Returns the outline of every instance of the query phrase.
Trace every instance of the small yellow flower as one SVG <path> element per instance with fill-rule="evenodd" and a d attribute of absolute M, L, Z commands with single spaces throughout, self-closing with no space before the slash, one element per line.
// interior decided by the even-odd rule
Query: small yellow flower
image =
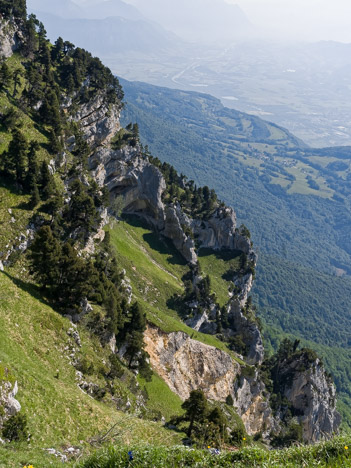
<path fill-rule="evenodd" d="M 347 450 L 348 450 L 348 446 L 345 446 L 344 449 Z M 30 467 L 29 466 L 29 468 L 30 468 Z"/>
<path fill-rule="evenodd" d="M 244 436 L 243 438 L 244 442 L 246 439 Z"/>
<path fill-rule="evenodd" d="M 209 449 L 212 447 L 208 446 L 208 450 Z"/>

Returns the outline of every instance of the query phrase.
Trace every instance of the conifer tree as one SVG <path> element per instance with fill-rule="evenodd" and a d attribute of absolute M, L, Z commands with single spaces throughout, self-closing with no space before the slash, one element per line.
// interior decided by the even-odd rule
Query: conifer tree
<path fill-rule="evenodd" d="M 48 200 L 55 192 L 55 184 L 54 179 L 48 167 L 47 162 L 43 161 L 40 168 L 40 179 L 39 179 L 41 190 L 40 189 L 41 197 L 44 200 Z"/>
<path fill-rule="evenodd" d="M 143 349 L 144 345 L 144 333 L 146 326 L 146 316 L 141 307 L 136 301 L 130 308 L 130 319 L 128 324 L 126 324 L 126 328 L 127 332 L 126 336 L 127 350 L 127 354 L 129 357 L 129 367 L 130 367 L 136 355 Z"/>
<path fill-rule="evenodd" d="M 12 139 L 9 144 L 8 151 L 3 154 L 3 159 L 4 171 L 6 174 L 14 176 L 17 183 L 23 183 L 25 179 L 27 163 L 27 158 L 28 144 L 26 139 L 22 133 L 18 128 L 14 128 L 11 133 L 12 133 Z"/>
<path fill-rule="evenodd" d="M 0 70 L 0 91 L 4 91 L 5 90 L 10 86 L 12 77 L 12 74 L 6 62 L 5 62 L 1 65 Z"/>
<path fill-rule="evenodd" d="M 35 183 L 31 189 L 30 196 L 31 194 L 29 204 L 30 209 L 34 209 L 40 202 L 40 197 L 38 187 Z"/>
<path fill-rule="evenodd" d="M 26 186 L 29 191 L 33 190 L 34 186 L 37 186 L 39 177 L 39 168 L 37 158 L 37 152 L 40 147 L 38 141 L 31 141 L 30 148 L 28 154 L 28 168 L 26 176 Z"/>
<path fill-rule="evenodd" d="M 29 249 L 29 257 L 32 272 L 40 285 L 45 288 L 50 288 L 58 283 L 60 275 L 59 266 L 59 261 L 62 253 L 60 243 L 54 236 L 50 226 L 45 225 L 38 230 L 32 243 Z"/>
<path fill-rule="evenodd" d="M 197 422 L 201 423 L 205 420 L 207 412 L 207 401 L 205 396 L 202 390 L 192 390 L 189 397 L 182 405 L 182 407 L 185 411 L 184 419 L 188 420 L 190 424 L 187 431 L 187 436 L 190 438 L 194 428 L 195 423 Z"/>

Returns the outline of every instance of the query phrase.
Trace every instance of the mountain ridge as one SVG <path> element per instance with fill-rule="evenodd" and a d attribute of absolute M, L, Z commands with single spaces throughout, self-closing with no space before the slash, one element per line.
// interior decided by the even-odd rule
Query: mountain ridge
<path fill-rule="evenodd" d="M 185 366 L 195 380 L 188 382 L 189 399 L 182 405 L 163 383 L 161 410 L 169 398 L 178 412 L 174 420 L 181 429 L 187 426 L 187 408 L 193 397 L 202 399 L 206 410 L 204 417 L 211 425 L 210 441 L 219 446 L 228 439 L 242 446 L 247 434 L 284 446 L 294 440 L 316 441 L 336 431 L 341 421 L 335 407 L 335 387 L 314 352 L 285 339 L 276 355 L 264 360 L 258 320 L 249 297 L 257 259 L 247 227 L 237 225 L 234 210 L 226 206 L 209 187 L 199 187 L 153 156 L 140 143 L 137 123 L 121 127 L 119 118 L 122 107 L 123 91 L 117 79 L 91 54 L 60 39 L 52 46 L 48 43 L 43 26 L 32 17 L 26 20 L 24 3 L 19 0 L 16 20 L 9 29 L 5 20 L 1 22 L 10 43 L 16 35 L 8 60 L 1 66 L 2 130 L 1 176 L 3 180 L 1 204 L 4 221 L 1 225 L 1 269 L 10 299 L 17 300 L 6 278 L 10 276 L 24 302 L 27 292 L 51 310 L 50 315 L 60 333 L 63 342 L 56 345 L 63 354 L 55 361 L 62 365 L 49 377 L 52 387 L 66 386 L 60 372 L 69 373 L 69 383 L 99 402 L 98 407 L 161 419 L 162 412 L 155 411 L 155 395 L 151 402 L 147 390 L 158 378 L 149 366 L 157 368 L 156 356 L 146 354 L 144 339 L 151 321 L 179 351 L 185 342 L 182 361 L 172 364 L 168 361 L 166 346 L 158 348 L 168 372 L 189 360 L 195 367 Z M 9 316 L 7 303 L 0 313 L 13 337 L 17 335 L 15 313 L 36 342 L 45 324 L 45 314 L 40 307 L 38 319 L 33 320 L 30 303 L 26 313 L 17 305 Z M 5 402 L 2 432 L 11 452 L 11 442 L 26 430 L 21 413 L 11 414 Z M 239 371 L 234 382 L 230 377 L 227 397 L 222 393 L 210 403 L 209 383 L 228 371 L 219 366 L 224 361 Z M 193 436 L 194 420 L 190 420 L 186 433 L 201 445 L 202 430 L 208 431 L 199 419 Z M 24 372 L 16 357 L 1 350 L 1 357 L 12 363 L 15 373 Z M 50 441 L 42 427 L 35 427 L 37 449 L 43 450 L 42 441 Z M 79 435 L 71 423 L 72 434 L 56 434 L 58 444 L 67 444 L 68 437 L 77 440 Z M 43 340 L 43 349 L 31 349 L 42 365 L 50 351 Z M 210 331 L 203 334 L 185 324 L 194 317 Z M 0 374 L 1 392 L 11 384 L 7 370 Z M 221 287 L 221 299 L 211 288 L 213 275 Z M 50 420 L 50 404 L 41 398 L 41 409 Z M 28 416 L 36 408 L 28 405 L 30 390 L 22 409 Z M 89 441 L 94 445 L 111 433 L 115 425 L 102 435 Z M 277 369 L 284 370 L 290 378 L 277 380 Z M 35 386 L 36 402 L 46 389 Z M 0 6 L 5 14 L 12 10 L 10 4 Z M 53 450 L 62 460 L 68 456 Z M 12 53 L 21 46 L 23 55 Z M 26 342 L 21 336 L 21 348 L 25 349 Z M 99 430 L 95 423 L 89 430 Z M 6 241 L 10 228 L 11 242 Z M 60 409 L 65 399 L 59 398 Z M 83 347 L 81 333 L 86 341 Z"/>

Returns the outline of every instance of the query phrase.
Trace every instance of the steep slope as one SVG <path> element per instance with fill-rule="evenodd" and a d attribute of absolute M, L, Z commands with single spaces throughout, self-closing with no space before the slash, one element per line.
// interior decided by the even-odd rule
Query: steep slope
<path fill-rule="evenodd" d="M 24 1 L 18 0 L 10 29 L 2 19 L 1 30 L 21 53 L 16 53 L 7 47 L 9 58 L 1 67 L 1 182 L 0 266 L 5 298 L 0 310 L 5 347 L 0 351 L 6 363 L 0 367 L 2 436 L 6 439 L 3 453 L 9 459 L 15 439 L 27 438 L 24 415 L 38 417 L 32 439 L 37 453 L 27 453 L 23 445 L 17 459 L 37 456 L 38 463 L 44 463 L 37 454 L 48 443 L 56 443 L 51 455 L 78 457 L 85 446 L 85 439 L 96 445 L 108 439 L 120 441 L 163 437 L 171 444 L 179 440 L 177 433 L 165 438 L 161 424 L 136 423 L 133 416 L 160 421 L 174 410 L 176 425 L 185 421 L 180 402 L 195 393 L 211 400 L 208 418 L 215 443 L 246 440 L 246 434 L 283 445 L 293 440 L 309 442 L 332 436 L 341 422 L 335 407 L 335 388 L 316 355 L 308 349 L 298 350 L 298 343 L 284 341 L 275 356 L 265 361 L 259 324 L 249 297 L 257 260 L 248 229 L 237 225 L 235 212 L 218 199 L 216 193 L 207 187 L 199 187 L 153 156 L 141 146 L 136 124 L 122 128 L 119 121 L 123 92 L 118 81 L 99 60 L 68 42 L 58 40 L 53 47 L 46 38 L 43 25 L 32 17 L 26 19 Z M 130 415 L 131 435 L 124 415 L 120 431 L 118 421 L 121 410 Z M 291 377 L 283 386 L 276 371 L 277 366 Z M 7 3 L 0 6 L 3 15 L 13 14 L 13 6 Z M 45 428 L 57 415 L 58 427 Z M 21 398 L 21 387 L 24 399 L 21 409 L 14 398 Z M 65 447 L 71 443 L 79 440 L 79 447 Z M 212 285 L 220 285 L 218 297 Z M 105 433 L 91 439 L 101 429 Z M 96 422 L 90 422 L 91 412 Z"/>
<path fill-rule="evenodd" d="M 265 336 L 277 345 L 276 333 L 268 333 L 272 327 L 308 341 L 308 345 L 322 353 L 332 373 L 337 377 L 338 390 L 342 393 L 346 409 L 350 402 L 349 345 L 346 331 L 349 321 L 350 278 L 346 276 L 342 279 L 335 276 L 350 273 L 349 237 L 350 217 L 349 194 L 350 158 L 349 148 L 310 149 L 283 129 L 273 124 L 233 110 L 223 108 L 219 101 L 207 95 L 167 89 L 140 83 L 122 81 L 126 94 L 127 107 L 122 117 L 125 123 L 135 119 L 139 124 L 142 139 L 161 159 L 172 163 L 179 170 L 192 176 L 197 183 L 213 185 L 224 200 L 235 205 L 238 217 L 250 225 L 255 246 L 259 249 L 258 275 L 253 291 L 259 305 L 259 314 L 269 326 L 265 328 Z"/>

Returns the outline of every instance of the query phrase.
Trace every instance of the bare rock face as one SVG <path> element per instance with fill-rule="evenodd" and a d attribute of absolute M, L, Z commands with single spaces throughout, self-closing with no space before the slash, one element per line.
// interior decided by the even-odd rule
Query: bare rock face
<path fill-rule="evenodd" d="M 132 148 L 127 146 L 120 150 L 114 151 L 105 147 L 99 148 L 90 159 L 90 167 L 95 178 L 100 185 L 106 185 L 111 193 L 115 196 L 122 195 L 124 200 L 124 212 L 138 214 L 144 217 L 158 229 L 162 230 L 164 227 L 164 206 L 162 202 L 162 195 L 166 187 L 165 181 L 160 171 L 145 159 L 141 157 L 138 149 Z"/>
<path fill-rule="evenodd" d="M 20 47 L 21 41 L 21 34 L 15 24 L 10 21 L 6 21 L 2 19 L 0 14 L 0 57 L 4 58 L 8 58 L 12 56 L 15 51 Z"/>
<path fill-rule="evenodd" d="M 192 226 L 194 233 L 202 248 L 210 248 L 216 250 L 223 248 L 234 249 L 235 241 L 236 216 L 234 210 L 230 208 L 219 208 L 208 221 L 196 220 L 192 220 Z"/>
<path fill-rule="evenodd" d="M 234 404 L 237 409 L 238 413 L 241 417 L 247 431 L 250 436 L 261 432 L 264 439 L 269 439 L 271 431 L 277 431 L 279 428 L 279 422 L 274 418 L 269 402 L 265 396 L 265 386 L 259 379 L 257 370 L 256 369 L 251 377 L 247 376 L 248 377 L 241 376 L 239 380 L 236 381 Z"/>
<path fill-rule="evenodd" d="M 233 209 L 228 207 L 221 208 L 217 209 L 210 219 L 205 221 L 201 220 L 192 220 L 191 224 L 194 234 L 202 248 L 209 248 L 215 250 L 225 249 L 241 251 L 248 255 L 252 252 L 251 242 L 242 228 L 236 229 L 236 215 Z"/>
<path fill-rule="evenodd" d="M 18 386 L 16 381 L 14 385 L 7 381 L 3 381 L 5 382 L 0 382 L 0 408 L 3 411 L 0 411 L 0 429 L 4 422 L 10 417 L 14 415 L 21 410 L 21 406 L 19 402 L 15 398 L 18 391 Z"/>
<path fill-rule="evenodd" d="M 178 207 L 178 211 L 175 207 L 169 206 L 165 208 L 165 229 L 161 232 L 164 236 L 171 239 L 173 243 L 176 248 L 184 257 L 190 263 L 195 265 L 197 261 L 197 256 L 195 252 L 195 246 L 194 242 L 192 238 L 186 235 L 181 224 L 181 219 L 179 215 L 180 210 Z"/>
<path fill-rule="evenodd" d="M 84 132 L 87 141 L 92 147 L 96 147 L 109 142 L 120 128 L 120 113 L 121 109 L 120 105 L 109 105 L 106 100 L 106 96 L 102 93 L 98 93 L 94 98 L 89 100 L 87 103 L 80 105 L 79 109 L 73 117 L 73 120 L 81 124 L 82 131 Z"/>
<path fill-rule="evenodd" d="M 240 303 L 236 300 L 232 300 L 229 306 L 228 315 L 229 320 L 232 325 L 228 333 L 232 335 L 232 336 L 237 334 L 241 336 L 243 341 L 247 347 L 247 351 L 245 361 L 249 364 L 262 364 L 264 357 L 264 348 L 261 333 L 256 323 L 249 318 L 245 316 Z"/>
<path fill-rule="evenodd" d="M 292 405 L 294 412 L 301 415 L 298 417 L 303 429 L 303 437 L 306 442 L 315 442 L 324 438 L 329 438 L 339 429 L 341 418 L 339 414 L 336 410 L 336 390 L 334 385 L 326 375 L 323 365 L 318 358 L 305 370 L 306 362 L 303 355 L 301 358 L 292 362 L 282 370 L 282 378 L 286 377 L 286 383 L 284 391 L 284 395 Z"/>
<path fill-rule="evenodd" d="M 206 345 L 192 339 L 186 333 L 180 332 L 167 334 L 156 328 L 149 326 L 145 333 L 146 350 L 149 354 L 151 365 L 165 381 L 173 392 L 180 396 L 184 400 L 188 398 L 193 389 L 202 389 L 207 398 L 220 401 L 224 401 L 229 394 L 233 394 L 233 382 L 240 373 L 240 365 L 231 359 L 228 354 L 211 346 Z"/>
<path fill-rule="evenodd" d="M 256 370 L 251 378 L 243 376 L 241 366 L 225 352 L 191 339 L 186 333 L 180 332 L 167 334 L 153 326 L 148 326 L 144 336 L 144 340 L 146 344 L 146 350 L 150 356 L 150 362 L 153 368 L 175 393 L 183 400 L 188 398 L 192 390 L 199 389 L 203 390 L 208 399 L 224 402 L 228 395 L 232 396 L 237 412 L 241 416 L 247 432 L 252 435 L 258 432 L 268 433 L 275 428 L 275 422 L 269 404 L 263 394 L 265 389 L 264 384 L 259 381 Z"/>
<path fill-rule="evenodd" d="M 240 303 L 240 304 L 243 308 L 245 305 L 252 288 L 253 284 L 253 275 L 252 273 L 248 273 L 243 276 L 239 276 L 233 279 L 234 284 L 240 291 L 238 295 L 238 299 Z"/>

